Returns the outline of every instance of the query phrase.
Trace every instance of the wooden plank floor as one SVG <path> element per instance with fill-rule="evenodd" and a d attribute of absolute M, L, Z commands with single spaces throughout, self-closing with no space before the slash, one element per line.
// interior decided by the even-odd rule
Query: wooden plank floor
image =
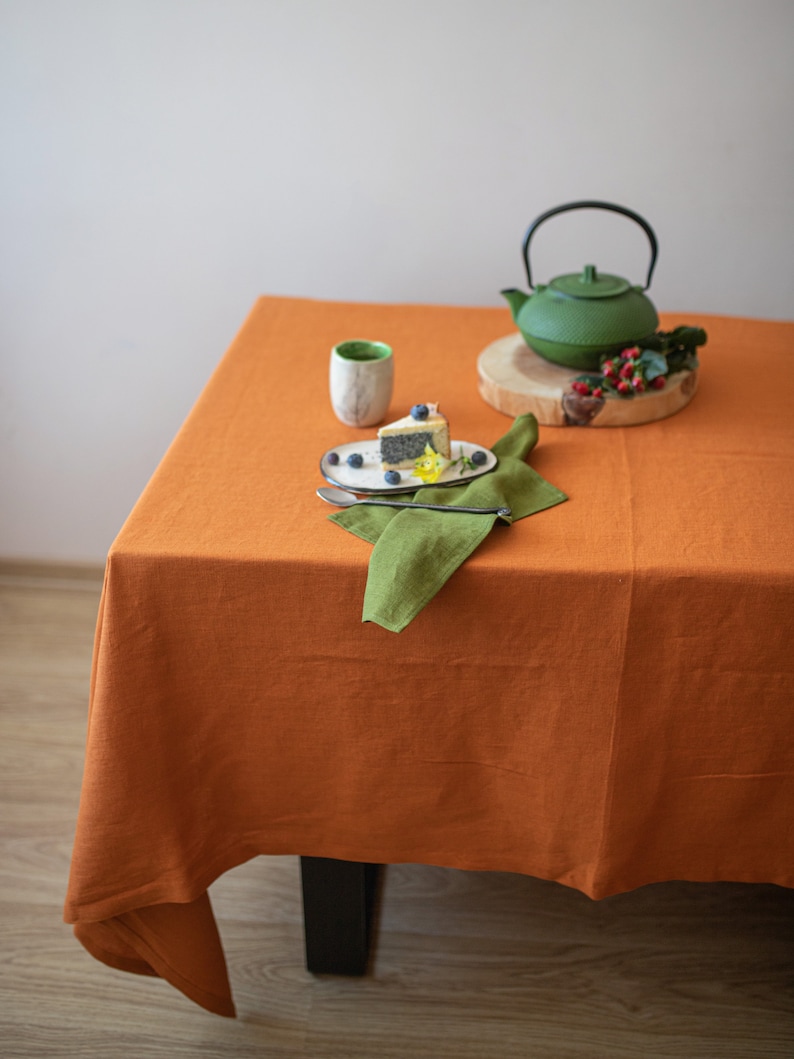
<path fill-rule="evenodd" d="M 100 586 L 95 571 L 43 571 L 0 563 L 0 1056 L 149 1059 L 164 1057 L 272 1057 L 284 1059 L 445 1059 L 586 1059 L 769 1059 L 794 1056 L 793 892 L 770 886 L 663 884 L 597 903 L 558 885 L 507 874 L 466 873 L 414 865 L 388 867 L 381 897 L 380 928 L 372 971 L 364 980 L 313 978 L 304 971 L 297 858 L 259 858 L 221 878 L 211 889 L 240 1016 L 235 1022 L 206 1014 L 161 981 L 120 974 L 92 960 L 61 919 L 81 774 L 91 647 Z"/>

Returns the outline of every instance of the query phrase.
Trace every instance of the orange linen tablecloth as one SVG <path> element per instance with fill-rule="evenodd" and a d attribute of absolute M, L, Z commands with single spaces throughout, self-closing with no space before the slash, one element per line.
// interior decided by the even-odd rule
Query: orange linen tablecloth
<path fill-rule="evenodd" d="M 360 621 L 370 546 L 326 520 L 329 509 L 315 495 L 320 454 L 331 446 L 375 433 L 342 427 L 332 414 L 326 386 L 330 346 L 351 336 L 385 340 L 395 349 L 396 383 L 389 419 L 401 416 L 417 400 L 440 399 L 456 437 L 490 446 L 511 424 L 478 397 L 475 360 L 485 345 L 515 329 L 503 309 L 359 305 L 267 297 L 258 301 L 110 550 L 96 640 L 84 781 L 65 915 L 88 950 L 114 967 L 162 976 L 209 1010 L 234 1014 L 224 958 L 206 890 L 220 874 L 259 854 L 298 854 L 384 863 L 407 862 L 518 872 L 561 882 L 597 898 L 665 879 L 794 883 L 794 740 L 792 716 L 794 324 L 667 314 L 662 327 L 694 322 L 707 328 L 698 393 L 685 411 L 665 421 L 627 429 L 543 428 L 529 462 L 571 499 L 491 535 L 401 635 Z"/>

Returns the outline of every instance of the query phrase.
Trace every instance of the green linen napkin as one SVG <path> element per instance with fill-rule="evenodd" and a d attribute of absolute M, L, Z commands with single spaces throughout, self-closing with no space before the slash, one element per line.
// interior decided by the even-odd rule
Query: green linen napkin
<path fill-rule="evenodd" d="M 340 526 L 374 545 L 369 564 L 362 622 L 372 621 L 393 632 L 401 632 L 445 584 L 447 580 L 488 535 L 495 523 L 504 521 L 497 514 L 450 514 L 434 511 L 355 506 L 327 517 Z M 449 506 L 512 507 L 512 522 L 565 501 L 568 497 L 536 473 L 524 460 L 538 440 L 538 422 L 533 414 L 518 416 L 508 433 L 491 447 L 498 460 L 496 470 L 457 486 L 423 488 L 413 495 L 399 498 Z M 511 544 L 506 529 L 505 546 Z"/>

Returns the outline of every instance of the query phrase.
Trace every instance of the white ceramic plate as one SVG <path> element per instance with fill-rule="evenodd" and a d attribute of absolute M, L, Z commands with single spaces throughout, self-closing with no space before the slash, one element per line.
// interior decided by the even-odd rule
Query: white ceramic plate
<path fill-rule="evenodd" d="M 462 469 L 460 464 L 446 467 L 436 482 L 427 484 L 410 473 L 410 469 L 399 470 L 401 481 L 395 485 L 390 485 L 385 481 L 380 459 L 380 445 L 377 439 L 339 445 L 324 454 L 320 463 L 321 472 L 328 482 L 359 494 L 409 493 L 429 486 L 453 486 L 480 476 L 493 470 L 497 464 L 497 457 L 489 450 L 480 445 L 458 440 L 451 441 L 452 461 L 458 460 L 461 454 L 470 458 L 474 452 L 483 451 L 487 458 L 484 465 Z M 363 465 L 359 468 L 352 468 L 346 463 L 348 456 L 359 453 L 363 458 Z M 338 464 L 329 463 L 329 456 L 335 452 L 339 458 Z"/>

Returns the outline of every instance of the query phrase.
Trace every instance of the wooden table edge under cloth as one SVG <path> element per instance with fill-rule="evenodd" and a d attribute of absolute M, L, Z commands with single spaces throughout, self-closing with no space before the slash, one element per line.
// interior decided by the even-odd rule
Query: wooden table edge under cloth
<path fill-rule="evenodd" d="M 479 393 L 486 403 L 500 412 L 513 417 L 532 412 L 542 426 L 565 426 L 620 427 L 644 424 L 669 417 L 682 410 L 692 400 L 697 388 L 698 370 L 678 372 L 669 376 L 665 389 L 651 391 L 626 398 L 611 395 L 606 397 L 581 396 L 571 389 L 571 384 L 580 373 L 573 369 L 552 363 L 530 349 L 519 332 L 501 338 L 488 345 L 479 355 L 477 363 Z"/>

